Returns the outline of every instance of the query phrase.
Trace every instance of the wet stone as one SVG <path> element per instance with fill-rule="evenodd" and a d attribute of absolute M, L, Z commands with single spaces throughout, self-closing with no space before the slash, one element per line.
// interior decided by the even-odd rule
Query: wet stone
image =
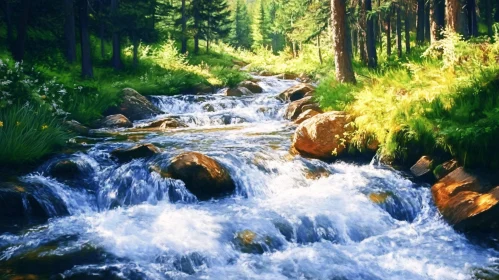
<path fill-rule="evenodd" d="M 111 155 L 119 161 L 121 162 L 125 162 L 140 158 L 148 158 L 161 153 L 161 150 L 152 144 L 141 144 L 130 148 L 124 149 L 118 149 L 111 152 Z"/>

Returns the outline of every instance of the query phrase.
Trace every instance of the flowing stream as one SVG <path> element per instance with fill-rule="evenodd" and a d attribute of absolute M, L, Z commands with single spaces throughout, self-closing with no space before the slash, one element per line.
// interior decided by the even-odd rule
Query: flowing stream
<path fill-rule="evenodd" d="M 493 273 L 499 253 L 494 249 L 471 242 L 444 222 L 433 204 L 429 188 L 412 182 L 401 173 L 382 166 L 339 162 L 331 163 L 290 156 L 288 150 L 295 127 L 282 118 L 286 105 L 276 98 L 277 94 L 297 82 L 261 76 L 264 93 L 241 97 L 227 97 L 220 94 L 203 96 L 154 96 L 150 99 L 164 111 L 185 121 L 190 127 L 166 131 L 119 131 L 119 136 L 76 139 L 87 149 L 56 157 L 43 165 L 35 172 L 19 179 L 25 182 L 41 185 L 56 194 L 69 215 L 52 218 L 44 224 L 0 234 L 0 275 L 37 275 L 42 279 L 377 279 L 469 279 L 480 273 Z M 222 199 L 200 202 L 186 190 L 182 182 L 164 178 L 149 169 L 151 165 L 168 160 L 183 151 L 198 151 L 214 158 L 229 170 L 237 186 L 236 194 Z M 108 154 L 116 148 L 130 147 L 138 143 L 151 143 L 163 149 L 162 155 L 118 165 Z M 59 181 L 48 176 L 48 167 L 62 157 L 74 160 L 85 172 L 85 177 L 72 181 Z M 46 200 L 43 207 L 53 209 L 55 201 Z M 134 123 L 139 128 L 151 120 Z"/>

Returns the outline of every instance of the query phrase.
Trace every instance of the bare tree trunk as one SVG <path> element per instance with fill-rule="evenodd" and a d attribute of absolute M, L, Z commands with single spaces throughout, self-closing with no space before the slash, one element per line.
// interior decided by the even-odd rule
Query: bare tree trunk
<path fill-rule="evenodd" d="M 427 0 L 426 2 L 425 0 L 425 8 L 424 13 L 425 11 L 424 18 L 424 38 L 425 42 L 431 42 L 431 35 L 430 16 L 430 12 L 431 0 Z"/>
<path fill-rule="evenodd" d="M 411 50 L 410 41 L 410 17 L 409 8 L 406 7 L 405 10 L 404 30 L 405 32 L 405 42 L 406 54 L 409 54 Z"/>
<path fill-rule="evenodd" d="M 356 83 L 356 81 L 353 69 L 351 58 L 346 51 L 347 48 L 346 43 L 346 34 L 347 30 L 346 25 L 346 5 L 345 0 L 331 0 L 331 11 L 333 34 L 333 46 L 335 53 L 335 61 L 336 77 L 338 81 L 342 82 L 352 83 Z"/>
<path fill-rule="evenodd" d="M 360 60 L 363 64 L 368 65 L 368 57 L 366 45 L 367 37 L 366 31 L 367 27 L 367 17 L 366 13 L 365 0 L 359 0 L 359 29 L 358 33 L 359 39 L 358 41 L 359 45 L 359 54 Z"/>
<path fill-rule="evenodd" d="M 123 68 L 123 64 L 121 58 L 121 50 L 120 35 L 118 29 L 119 28 L 116 23 L 113 24 L 112 43 L 112 65 L 115 70 L 120 70 Z M 118 15 L 119 11 L 118 12 L 119 4 L 119 0 L 111 0 L 111 14 L 114 18 Z M 116 22 L 116 19 L 112 21 Z"/>
<path fill-rule="evenodd" d="M 486 8 L 485 12 L 486 14 L 486 18 L 487 32 L 489 37 L 492 38 L 493 36 L 493 29 L 492 14 L 493 10 L 491 2 L 491 0 L 486 0 Z"/>
<path fill-rule="evenodd" d="M 132 34 L 133 52 L 133 68 L 136 69 L 138 68 L 139 63 L 138 52 L 139 46 L 139 42 L 138 35 L 137 37 L 135 30 L 133 36 Z"/>
<path fill-rule="evenodd" d="M 396 11 L 397 12 L 396 19 L 396 34 L 397 42 L 397 53 L 399 58 L 402 57 L 402 32 L 401 13 L 401 9 L 398 5 Z"/>
<path fill-rule="evenodd" d="M 181 13 L 181 26 L 182 30 L 181 39 L 181 53 L 185 54 L 187 51 L 187 19 L 186 4 L 186 0 L 182 0 Z"/>
<path fill-rule="evenodd" d="M 318 37 L 317 35 L 317 44 L 318 52 L 319 60 L 321 65 L 323 64 L 323 60 L 321 48 L 321 44 L 320 35 L 322 34 L 319 33 Z"/>
<path fill-rule="evenodd" d="M 474 37 L 478 36 L 478 25 L 477 20 L 476 5 L 476 1 L 474 0 L 467 0 L 466 11 L 467 9 L 468 19 L 468 29 L 469 35 Z"/>
<path fill-rule="evenodd" d="M 346 37 L 347 47 L 347 51 L 351 59 L 353 60 L 353 45 L 352 34 L 350 26 L 348 22 L 346 24 Z"/>
<path fill-rule="evenodd" d="M 6 0 L 2 1 L 3 5 L 4 14 L 7 30 L 7 45 L 10 49 L 10 44 L 12 43 L 13 39 L 13 27 L 11 13 L 12 13 L 9 1 L 4 1 Z"/>
<path fill-rule="evenodd" d="M 416 36 L 416 41 L 418 45 L 422 45 L 424 41 L 424 29 L 425 31 L 424 25 L 425 19 L 424 15 L 425 5 L 425 0 L 417 0 L 417 17 Z"/>
<path fill-rule="evenodd" d="M 387 57 L 389 57 L 391 56 L 391 12 L 390 10 L 388 14 L 386 17 L 386 28 L 385 32 L 387 39 L 386 37 Z"/>
<path fill-rule="evenodd" d="M 64 30 L 66 42 L 66 50 L 65 52 L 67 61 L 70 63 L 76 62 L 76 49 L 75 26 L 74 5 L 73 0 L 64 0 L 65 14 L 65 19 Z"/>
<path fill-rule="evenodd" d="M 368 67 L 373 69 L 377 67 L 377 57 L 376 48 L 373 17 L 369 16 L 367 19 L 366 30 L 367 43 L 368 63 Z M 372 10 L 372 4 L 371 0 L 365 0 L 365 3 L 366 13 L 370 13 Z"/>
<path fill-rule="evenodd" d="M 446 28 L 450 31 L 458 33 L 460 33 L 460 21 L 459 17 L 460 13 L 460 1 L 458 0 L 445 0 L 446 2 Z"/>
<path fill-rule="evenodd" d="M 358 30 L 356 28 L 352 28 L 352 32 L 351 30 L 352 36 L 351 34 L 352 40 L 352 48 L 353 46 L 352 57 L 353 55 L 353 54 L 357 54 L 359 49 L 358 48 Z"/>
<path fill-rule="evenodd" d="M 17 30 L 17 36 L 14 49 L 13 50 L 13 56 L 16 61 L 21 61 L 24 59 L 25 51 L 25 44 L 27 37 L 27 33 L 28 23 L 30 10 L 31 0 L 22 0 L 21 5 L 21 15 L 19 18 Z"/>
<path fill-rule="evenodd" d="M 81 45 L 82 67 L 82 76 L 86 78 L 93 78 L 93 71 L 91 59 L 91 50 L 89 32 L 89 21 L 88 4 L 87 0 L 81 0 L 80 15 L 80 25 Z"/>

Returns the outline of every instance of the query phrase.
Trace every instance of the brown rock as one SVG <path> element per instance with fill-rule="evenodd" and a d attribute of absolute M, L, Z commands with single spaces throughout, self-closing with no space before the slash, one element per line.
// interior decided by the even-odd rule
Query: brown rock
<path fill-rule="evenodd" d="M 286 90 L 279 94 L 278 99 L 285 102 L 294 101 L 301 99 L 307 96 L 312 96 L 314 91 L 315 91 L 315 87 L 309 84 L 303 83 L 296 85 Z"/>
<path fill-rule="evenodd" d="M 285 118 L 290 120 L 294 120 L 298 118 L 301 113 L 307 110 L 313 110 L 318 112 L 322 112 L 322 111 L 319 106 L 319 104 L 315 102 L 311 96 L 309 96 L 290 103 L 287 108 L 285 114 Z"/>
<path fill-rule="evenodd" d="M 431 173 L 433 161 L 429 156 L 422 156 L 410 169 L 410 170 L 413 175 L 416 179 L 431 179 L 432 177 L 432 171 Z"/>
<path fill-rule="evenodd" d="M 188 152 L 176 156 L 170 163 L 166 172 L 172 178 L 182 180 L 185 184 L 186 188 L 200 200 L 207 200 L 213 198 L 220 197 L 232 193 L 235 189 L 235 184 L 228 171 L 216 161 L 213 159 L 200 153 L 194 152 Z"/>
<path fill-rule="evenodd" d="M 153 104 L 147 99 L 136 91 L 130 88 L 125 88 L 122 92 L 122 101 L 119 106 L 109 108 L 106 113 L 108 115 L 117 114 L 121 114 L 128 118 L 129 120 L 133 121 L 150 118 L 151 117 L 162 113 L 162 111 Z"/>
<path fill-rule="evenodd" d="M 437 166 L 433 172 L 434 175 L 436 179 L 440 179 L 446 176 L 451 172 L 458 168 L 459 167 L 459 163 L 455 160 L 454 159 Z"/>
<path fill-rule="evenodd" d="M 88 135 L 90 130 L 88 127 L 84 126 L 78 122 L 74 120 L 69 120 L 71 121 L 66 121 L 65 123 L 69 131 L 76 133 L 80 135 Z"/>
<path fill-rule="evenodd" d="M 270 76 L 274 75 L 270 72 L 266 70 L 263 70 L 259 72 L 258 75 L 261 76 Z"/>
<path fill-rule="evenodd" d="M 117 159 L 121 162 L 127 162 L 133 160 L 133 159 L 150 157 L 155 155 L 161 153 L 160 149 L 155 146 L 152 144 L 142 144 L 126 149 L 118 149 L 111 152 L 111 155 Z"/>
<path fill-rule="evenodd" d="M 293 135 L 292 149 L 302 155 L 322 159 L 327 159 L 339 156 L 346 150 L 347 140 L 344 132 L 352 131 L 351 126 L 346 125 L 350 123 L 350 118 L 346 113 L 336 111 L 317 115 L 301 123 Z"/>
<path fill-rule="evenodd" d="M 121 114 L 117 114 L 115 115 L 111 115 L 106 117 L 100 121 L 99 122 L 99 127 L 104 128 L 128 128 L 133 127 L 133 125 L 128 118 Z"/>
<path fill-rule="evenodd" d="M 450 173 L 432 186 L 432 193 L 436 206 L 444 218 L 452 225 L 461 230 L 468 230 L 498 228 L 498 221 L 499 209 L 498 205 L 499 201 L 499 186 L 489 190 L 482 185 L 477 177 L 467 172 L 461 166 Z"/>
<path fill-rule="evenodd" d="M 300 124 L 306 120 L 316 115 L 320 114 L 321 113 L 312 109 L 307 109 L 309 110 L 306 110 L 298 116 L 294 122 L 296 124 Z"/>
<path fill-rule="evenodd" d="M 236 97 L 240 97 L 244 95 L 249 95 L 253 94 L 250 90 L 244 87 L 238 87 L 236 88 L 231 88 L 225 89 L 224 94 L 224 95 L 229 96 Z"/>
<path fill-rule="evenodd" d="M 155 121 L 145 127 L 146 128 L 158 128 L 164 130 L 164 129 L 173 128 L 181 128 L 188 127 L 186 124 L 179 120 L 175 118 L 168 117 L 160 120 Z"/>
<path fill-rule="evenodd" d="M 261 93 L 263 92 L 263 88 L 256 83 L 251 81 L 244 81 L 239 84 L 239 87 L 247 88 L 249 90 L 253 93 Z"/>

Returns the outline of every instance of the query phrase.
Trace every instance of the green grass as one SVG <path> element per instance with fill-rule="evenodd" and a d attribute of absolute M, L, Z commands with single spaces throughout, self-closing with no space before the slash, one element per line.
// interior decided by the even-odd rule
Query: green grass
<path fill-rule="evenodd" d="M 19 164 L 33 162 L 53 152 L 59 147 L 63 146 L 69 138 L 59 121 L 49 111 L 42 108 L 35 108 L 31 106 L 13 106 L 8 108 L 0 110 L 0 165 L 11 164 Z"/>

